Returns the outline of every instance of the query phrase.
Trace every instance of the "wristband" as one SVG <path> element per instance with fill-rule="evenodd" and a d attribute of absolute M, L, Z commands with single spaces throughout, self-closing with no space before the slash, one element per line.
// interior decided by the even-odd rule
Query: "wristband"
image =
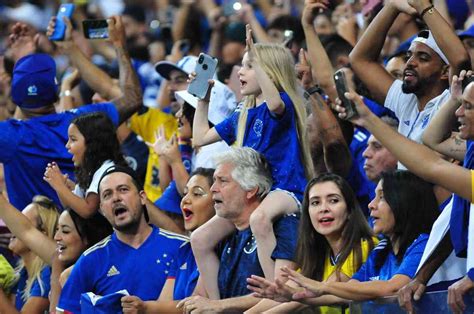
<path fill-rule="evenodd" d="M 323 92 L 319 85 L 316 85 L 311 87 L 306 90 L 305 89 L 304 95 L 305 99 L 309 99 L 309 98 L 312 94 L 317 93 L 322 94 Z"/>
<path fill-rule="evenodd" d="M 431 14 L 433 13 L 434 5 L 432 5 L 426 8 L 421 12 L 420 17 L 423 18 L 423 16 L 427 13 Z"/>

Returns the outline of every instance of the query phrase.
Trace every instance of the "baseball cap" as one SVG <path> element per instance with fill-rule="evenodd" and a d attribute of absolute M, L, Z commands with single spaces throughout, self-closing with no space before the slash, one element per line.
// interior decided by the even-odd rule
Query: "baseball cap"
<path fill-rule="evenodd" d="M 443 61 L 447 64 L 449 64 L 449 62 L 447 58 L 441 50 L 437 44 L 432 34 L 429 30 L 423 30 L 418 33 L 418 36 L 411 42 L 420 42 L 424 44 L 429 47 L 436 52 Z"/>
<path fill-rule="evenodd" d="M 208 115 L 208 119 L 212 124 L 216 125 L 223 121 L 226 118 L 233 112 L 234 112 L 237 105 L 235 94 L 224 84 L 219 81 L 215 80 L 215 83 L 211 93 Z M 176 99 L 182 105 L 185 101 L 193 107 L 197 109 L 198 102 L 198 98 L 192 95 L 186 90 L 185 90 L 175 92 Z"/>
<path fill-rule="evenodd" d="M 459 33 L 458 36 L 461 40 L 467 37 L 474 37 L 474 24 L 467 29 Z"/>
<path fill-rule="evenodd" d="M 186 56 L 180 60 L 176 64 L 169 61 L 162 61 L 158 62 L 155 66 L 155 70 L 163 77 L 168 80 L 170 80 L 170 76 L 171 71 L 176 70 L 188 75 L 194 71 L 198 57 L 194 56 Z"/>
<path fill-rule="evenodd" d="M 12 82 L 12 101 L 21 108 L 30 109 L 38 108 L 53 104 L 58 98 L 58 83 L 56 77 L 56 64 L 52 57 L 46 54 L 30 54 L 18 60 L 13 69 Z"/>

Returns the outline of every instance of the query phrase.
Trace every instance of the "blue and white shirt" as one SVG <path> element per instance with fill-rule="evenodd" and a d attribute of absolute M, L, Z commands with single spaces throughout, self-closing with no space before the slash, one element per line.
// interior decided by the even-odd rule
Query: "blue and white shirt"
<path fill-rule="evenodd" d="M 152 232 L 139 248 L 135 249 L 119 240 L 115 233 L 85 251 L 76 263 L 62 291 L 58 306 L 59 310 L 65 310 L 75 313 L 80 313 L 80 299 L 82 293 L 89 292 L 103 296 L 114 293 L 120 290 L 127 290 L 129 294 L 137 296 L 144 301 L 158 299 L 170 271 L 171 266 L 176 257 L 179 247 L 186 241 L 186 237 L 153 227 Z"/>
<path fill-rule="evenodd" d="M 357 273 L 353 275 L 352 279 L 355 279 L 361 282 L 370 281 L 382 280 L 386 281 L 391 279 L 394 275 L 404 275 L 410 278 L 414 278 L 429 236 L 428 234 L 420 234 L 418 238 L 408 247 L 400 263 L 398 261 L 392 250 L 388 254 L 385 261 L 380 269 L 376 270 L 376 262 L 379 253 L 385 249 L 388 243 L 386 239 L 380 241 L 370 254 L 366 262 L 361 267 Z"/>
<path fill-rule="evenodd" d="M 220 264 L 218 276 L 218 283 L 221 299 L 246 295 L 252 292 L 247 289 L 247 284 L 246 279 L 252 275 L 264 276 L 263 271 L 258 260 L 257 249 L 257 244 L 250 227 L 244 230 L 237 231 L 221 244 Z M 299 219 L 295 214 L 290 214 L 282 217 L 275 222 L 273 226 L 277 243 L 272 255 L 272 259 L 294 260 L 297 241 L 297 234 Z"/>

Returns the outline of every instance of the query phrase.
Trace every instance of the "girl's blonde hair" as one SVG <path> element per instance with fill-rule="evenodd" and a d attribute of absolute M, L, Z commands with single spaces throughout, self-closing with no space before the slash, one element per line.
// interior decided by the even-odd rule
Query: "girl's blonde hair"
<path fill-rule="evenodd" d="M 256 60 L 264 71 L 274 83 L 278 91 L 287 93 L 294 105 L 296 114 L 296 118 L 297 132 L 301 154 L 300 158 L 305 169 L 305 173 L 308 180 L 313 177 L 313 167 L 306 130 L 306 120 L 307 116 L 301 95 L 298 91 L 298 86 L 293 57 L 288 49 L 279 44 L 256 43 L 253 50 Z M 248 110 L 256 106 L 256 97 L 252 95 L 245 98 L 241 107 L 238 124 L 236 146 L 242 146 L 245 132 Z"/>
<path fill-rule="evenodd" d="M 32 204 L 34 204 L 38 214 L 36 223 L 37 229 L 45 234 L 48 238 L 53 239 L 56 231 L 59 217 L 59 213 L 58 208 L 52 200 L 44 196 L 38 195 L 33 198 Z M 37 280 L 40 286 L 42 292 L 44 289 L 44 284 L 41 278 L 41 272 L 48 264 L 36 255 L 31 267 L 31 273 L 28 273 L 28 277 L 24 291 L 22 293 L 22 298 L 25 302 L 30 296 L 31 289 L 34 281 Z M 17 274 L 20 274 L 25 266 L 21 259 L 16 269 Z"/>

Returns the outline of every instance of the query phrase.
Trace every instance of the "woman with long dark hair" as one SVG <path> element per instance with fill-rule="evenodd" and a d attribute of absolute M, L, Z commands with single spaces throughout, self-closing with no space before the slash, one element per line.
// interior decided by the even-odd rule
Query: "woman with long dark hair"
<path fill-rule="evenodd" d="M 331 282 L 347 282 L 365 261 L 376 241 L 359 206 L 354 193 L 346 181 L 341 177 L 335 174 L 327 173 L 312 179 L 308 184 L 305 191 L 299 230 L 297 249 L 296 262 L 300 267 L 301 275 L 320 281 Z M 268 298 L 281 302 L 292 301 L 292 294 L 296 292 L 296 285 L 288 286 L 278 280 L 274 283 L 257 276 L 253 276 L 247 280 L 254 287 L 248 287 L 261 297 Z M 281 304 L 268 300 L 264 300 L 248 312 L 260 312 L 271 308 L 271 311 L 280 312 L 294 311 L 305 306 L 301 303 L 293 302 Z M 331 312 L 329 307 L 320 307 L 323 313 Z M 315 300 L 312 305 L 319 305 L 322 300 Z"/>
<path fill-rule="evenodd" d="M 340 301 L 347 300 L 364 300 L 393 295 L 413 278 L 418 266 L 432 226 L 439 213 L 437 202 L 431 185 L 408 171 L 396 171 L 388 173 L 384 173 L 376 188 L 376 196 L 369 205 L 374 223 L 374 232 L 385 237 L 371 253 L 364 265 L 348 282 L 323 282 L 311 279 L 289 269 L 285 269 L 289 279 L 304 289 L 292 296 L 296 299 L 308 297 L 312 298 L 324 295 L 331 295 L 341 298 Z"/>

